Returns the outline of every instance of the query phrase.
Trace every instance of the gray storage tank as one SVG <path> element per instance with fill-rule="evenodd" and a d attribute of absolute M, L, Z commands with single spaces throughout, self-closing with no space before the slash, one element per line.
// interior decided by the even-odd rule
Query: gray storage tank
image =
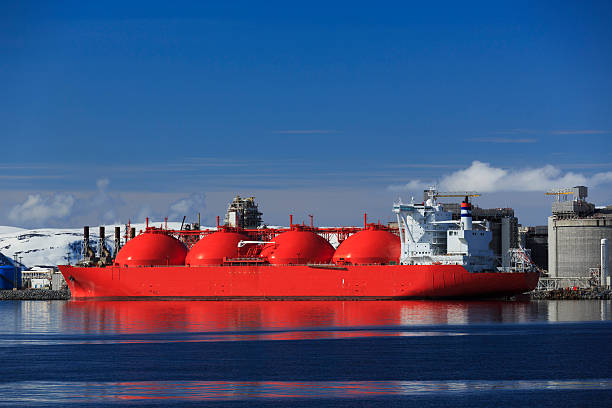
<path fill-rule="evenodd" d="M 572 201 L 558 201 L 553 204 L 553 215 L 548 218 L 548 247 L 549 277 L 589 277 L 592 270 L 599 270 L 601 266 L 601 239 L 612 240 L 612 211 L 608 211 L 607 208 L 597 208 L 592 204 L 586 202 L 586 187 L 580 186 L 573 189 L 577 193 Z"/>

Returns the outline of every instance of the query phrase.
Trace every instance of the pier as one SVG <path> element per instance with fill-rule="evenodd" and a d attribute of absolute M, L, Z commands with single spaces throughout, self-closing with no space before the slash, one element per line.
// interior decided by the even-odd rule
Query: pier
<path fill-rule="evenodd" d="M 0 290 L 0 300 L 68 300 L 71 296 L 70 291 L 66 289 L 62 290 L 34 289 L 23 289 L 21 290 Z"/>

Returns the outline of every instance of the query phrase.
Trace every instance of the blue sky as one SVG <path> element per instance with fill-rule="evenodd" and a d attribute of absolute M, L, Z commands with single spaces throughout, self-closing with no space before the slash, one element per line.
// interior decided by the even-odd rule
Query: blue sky
<path fill-rule="evenodd" d="M 437 183 L 444 187 L 485 189 L 482 205 L 515 207 L 525 224 L 543 224 L 551 202 L 541 194 L 545 189 L 575 182 L 589 183 L 596 204 L 611 204 L 612 158 L 612 5 L 608 2 L 367 2 L 310 2 L 295 6 L 286 2 L 213 4 L 202 2 L 23 2 L 0 4 L 0 136 L 4 153 L 0 169 L 0 224 L 34 226 L 124 221 L 148 213 L 160 217 L 171 213 L 174 205 L 189 199 L 213 220 L 234 193 L 257 195 L 269 223 L 283 223 L 289 210 L 305 215 L 315 211 L 322 224 L 359 223 L 360 210 L 386 220 L 393 198 L 419 196 L 423 185 Z"/>

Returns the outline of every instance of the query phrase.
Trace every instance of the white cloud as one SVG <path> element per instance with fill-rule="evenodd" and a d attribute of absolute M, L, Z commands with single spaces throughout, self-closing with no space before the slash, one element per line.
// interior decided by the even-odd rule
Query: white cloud
<path fill-rule="evenodd" d="M 8 215 L 9 219 L 16 222 L 29 224 L 35 222 L 40 223 L 54 218 L 59 219 L 67 217 L 71 212 L 75 202 L 74 196 L 67 194 L 57 194 L 45 195 L 36 194 L 28 196 L 24 203 L 13 206 Z"/>
<path fill-rule="evenodd" d="M 109 179 L 105 178 L 96 181 L 97 190 L 92 193 L 78 194 L 80 193 L 68 194 L 55 193 L 47 194 L 30 194 L 25 201 L 12 207 L 8 213 L 8 219 L 25 226 L 40 226 L 44 223 L 50 225 L 63 225 L 67 222 L 71 223 L 77 220 L 88 223 L 117 223 L 119 218 L 116 210 L 122 203 L 121 198 L 106 191 L 110 184 Z"/>
<path fill-rule="evenodd" d="M 604 172 L 602 173 L 598 173 L 593 176 L 591 180 L 592 185 L 597 185 L 611 183 L 612 181 L 612 172 Z"/>
<path fill-rule="evenodd" d="M 559 168 L 549 165 L 537 168 L 530 168 L 515 170 L 508 170 L 491 166 L 489 163 L 474 161 L 468 168 L 454 172 L 442 178 L 440 185 L 441 189 L 452 191 L 459 190 L 474 190 L 482 192 L 509 191 L 541 191 L 557 187 L 571 187 L 577 185 L 594 185 L 592 181 L 582 174 L 570 172 L 563 173 Z"/>
<path fill-rule="evenodd" d="M 122 203 L 120 198 L 115 194 L 109 193 L 108 188 L 110 184 L 110 180 L 107 178 L 103 178 L 96 181 L 97 191 L 91 196 L 81 200 L 79 200 L 76 213 L 81 214 L 88 214 L 92 220 L 93 219 L 106 223 L 116 223 L 119 218 L 116 210 Z"/>
<path fill-rule="evenodd" d="M 507 171 L 502 169 L 493 168 L 487 163 L 482 163 L 475 160 L 471 166 L 465 169 L 459 170 L 444 177 L 439 185 L 441 189 L 452 191 L 457 190 L 475 190 L 484 192 L 487 191 L 494 191 L 495 187 L 503 177 L 507 176 Z"/>
<path fill-rule="evenodd" d="M 105 191 L 108 186 L 109 186 L 110 182 L 108 178 L 104 178 L 102 179 L 98 179 L 96 182 L 96 183 L 98 190 L 103 191 Z"/>
<path fill-rule="evenodd" d="M 180 220 L 183 216 L 187 216 L 189 218 L 195 214 L 203 212 L 206 207 L 205 200 L 205 193 L 194 193 L 189 196 L 178 201 L 172 204 L 169 209 L 169 220 Z"/>
<path fill-rule="evenodd" d="M 388 187 L 389 190 L 396 191 L 412 191 L 423 190 L 432 184 L 430 182 L 429 184 L 417 179 L 415 179 L 405 184 L 397 185 L 392 185 Z"/>
<path fill-rule="evenodd" d="M 563 187 L 572 187 L 578 185 L 585 185 L 591 187 L 595 187 L 603 184 L 612 183 L 612 172 L 597 173 L 591 176 L 573 172 L 563 172 L 560 168 L 550 165 L 546 165 L 538 168 L 510 169 L 495 167 L 488 163 L 474 161 L 469 167 L 453 172 L 442 177 L 438 185 L 439 190 L 446 191 L 473 191 L 484 192 L 519 191 L 545 191 L 549 189 Z M 388 186 L 392 190 L 398 190 L 414 191 L 426 188 L 432 184 L 418 180 L 413 180 L 404 185 Z"/>
<path fill-rule="evenodd" d="M 144 222 L 147 217 L 151 218 L 155 218 L 152 210 L 150 206 L 148 205 L 144 205 L 140 210 L 137 216 L 135 221 L 138 222 Z"/>

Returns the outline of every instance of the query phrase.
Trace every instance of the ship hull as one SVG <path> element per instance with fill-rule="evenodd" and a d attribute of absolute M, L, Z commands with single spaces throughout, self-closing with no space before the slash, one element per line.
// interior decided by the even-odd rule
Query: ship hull
<path fill-rule="evenodd" d="M 59 267 L 70 289 L 73 298 L 143 298 L 150 297 L 220 299 L 402 299 L 410 298 L 455 298 L 509 296 L 533 290 L 537 284 L 538 272 L 516 273 L 489 272 L 485 273 L 471 273 L 458 265 L 350 265 L 344 266 L 322 265 L 239 265 L 233 266 L 210 266 L 196 267 L 174 266 L 136 267 L 86 267 L 64 266 Z"/>

